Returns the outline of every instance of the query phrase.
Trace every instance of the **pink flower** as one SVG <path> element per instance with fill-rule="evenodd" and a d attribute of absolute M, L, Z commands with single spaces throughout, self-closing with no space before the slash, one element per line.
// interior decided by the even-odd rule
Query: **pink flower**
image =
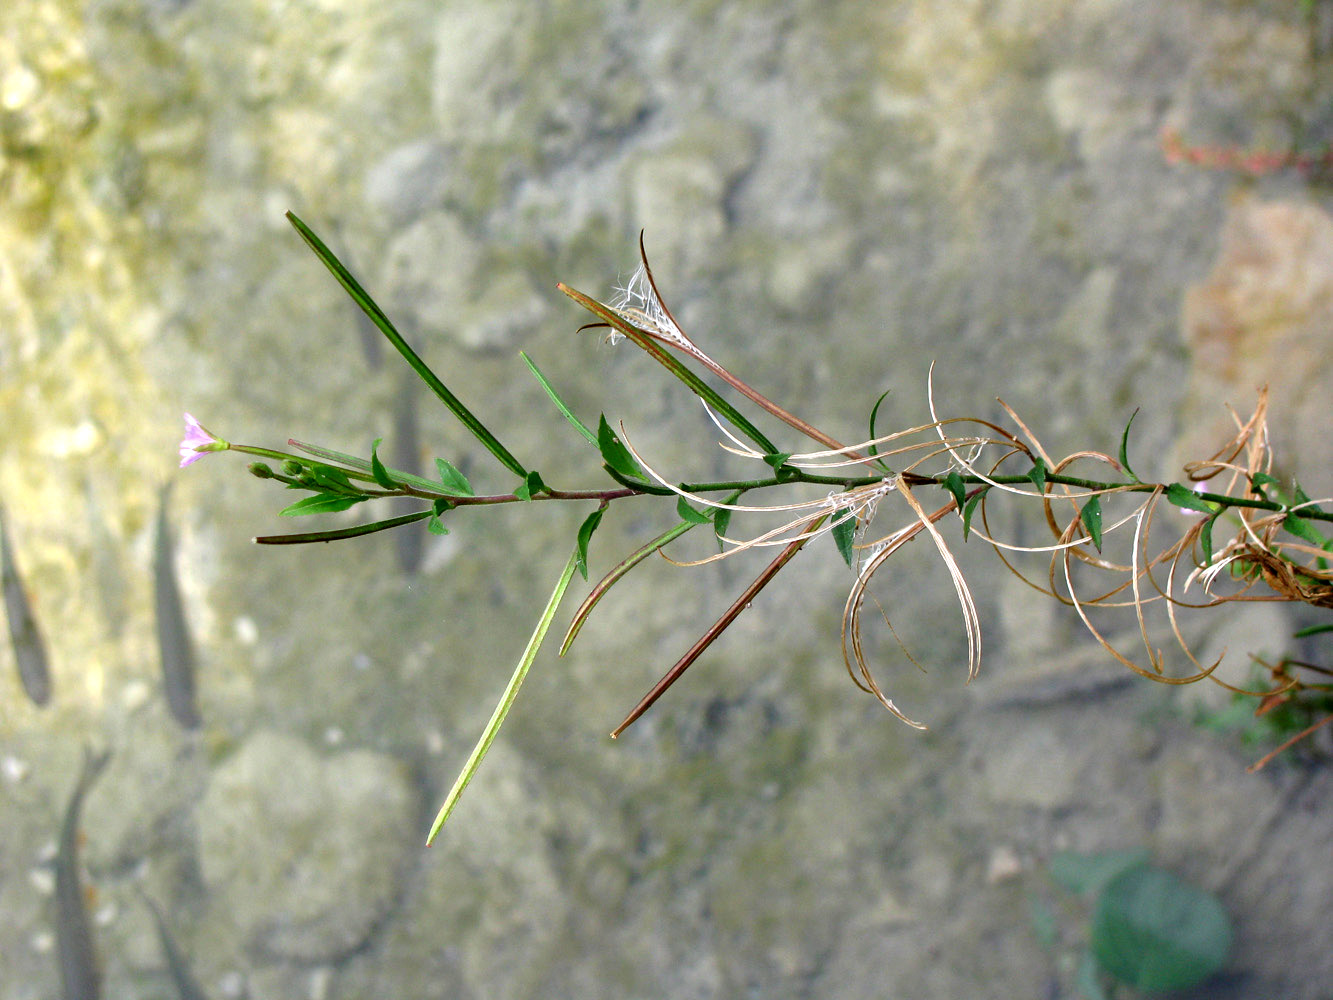
<path fill-rule="evenodd" d="M 183 468 L 202 458 L 206 452 L 226 450 L 230 447 L 228 443 L 220 440 L 200 425 L 192 415 L 184 413 L 185 434 L 180 443 L 179 450 L 181 458 L 180 467 Z"/>

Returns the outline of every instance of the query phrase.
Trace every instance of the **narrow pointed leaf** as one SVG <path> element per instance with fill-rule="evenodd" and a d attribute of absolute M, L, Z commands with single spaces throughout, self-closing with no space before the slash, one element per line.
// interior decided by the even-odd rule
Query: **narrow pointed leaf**
<path fill-rule="evenodd" d="M 318 484 L 331 492 L 344 492 L 359 493 L 343 471 L 333 467 L 320 464 L 311 464 L 311 473 Z"/>
<path fill-rule="evenodd" d="M 712 519 L 709 515 L 701 512 L 695 509 L 687 502 L 683 496 L 679 496 L 676 507 L 677 512 L 683 521 L 685 521 L 696 524 L 704 524 L 709 523 Z"/>
<path fill-rule="evenodd" d="M 961 511 L 966 501 L 966 487 L 960 474 L 955 470 L 949 472 L 941 485 L 952 495 L 959 510 Z"/>
<path fill-rule="evenodd" d="M 1124 430 L 1120 444 L 1119 457 L 1120 463 L 1133 482 L 1140 482 L 1139 478 L 1132 469 L 1129 462 L 1127 452 L 1127 446 L 1130 429 L 1133 421 L 1139 411 L 1137 407 L 1129 419 Z"/>
<path fill-rule="evenodd" d="M 1212 531 L 1218 515 L 1214 514 L 1203 523 L 1200 532 L 1200 543 L 1204 556 L 1204 565 L 1208 565 L 1212 563 L 1213 557 L 1213 546 Z"/>
<path fill-rule="evenodd" d="M 1326 540 L 1322 534 L 1314 528 L 1313 523 L 1296 513 L 1288 513 L 1283 520 L 1283 528 L 1291 534 L 1318 547 L 1322 547 Z"/>
<path fill-rule="evenodd" d="M 496 707 L 433 822 L 426 841 L 427 846 L 431 845 L 475 774 L 494 740 L 510 709 L 555 615 L 558 606 L 572 579 L 578 557 L 577 548 L 570 556 L 521 657 Z"/>
<path fill-rule="evenodd" d="M 882 403 L 890 394 L 892 390 L 886 390 L 877 400 L 872 409 L 869 418 L 869 437 L 872 439 L 878 436 L 876 432 L 876 420 L 878 412 Z M 868 447 L 868 454 L 875 457 L 878 453 L 878 446 L 873 444 Z"/>
<path fill-rule="evenodd" d="M 598 506 L 582 523 L 577 534 L 577 544 L 576 549 L 577 559 L 576 566 L 582 577 L 587 580 L 587 559 L 588 549 L 591 538 L 601 521 L 606 508 Z"/>
<path fill-rule="evenodd" d="M 1180 483 L 1173 483 L 1167 486 L 1166 495 L 1168 502 L 1180 508 L 1211 514 L 1218 510 L 1217 506 L 1201 498 L 1195 491 Z"/>
<path fill-rule="evenodd" d="M 975 510 L 989 490 L 989 485 L 981 488 L 969 498 L 962 508 L 963 532 L 964 542 L 967 538 L 970 530 L 970 523 Z"/>
<path fill-rule="evenodd" d="M 289 211 L 286 216 L 307 244 L 334 275 L 348 293 L 432 391 L 499 461 L 521 477 L 526 475 L 526 469 L 444 384 L 407 343 L 380 308 L 333 253 L 305 223 Z"/>
<path fill-rule="evenodd" d="M 831 534 L 838 550 L 848 565 L 853 565 L 854 559 L 854 542 L 857 520 L 847 509 L 840 509 L 834 513 Z"/>
<path fill-rule="evenodd" d="M 525 353 L 520 351 L 520 355 L 539 382 L 560 411 L 573 426 L 596 448 L 599 444 L 597 436 L 584 424 L 576 417 L 556 392 L 554 388 L 530 358 Z"/>
<path fill-rule="evenodd" d="M 718 539 L 719 552 L 726 546 L 722 540 L 726 534 L 733 511 L 729 509 L 721 508 L 715 514 L 713 520 L 716 535 Z"/>
<path fill-rule="evenodd" d="M 1101 552 L 1102 526 L 1102 514 L 1099 496 L 1093 495 L 1083 506 L 1080 514 L 1080 518 L 1091 540 L 1098 552 Z"/>
<path fill-rule="evenodd" d="M 435 460 L 441 483 L 435 485 L 442 490 L 449 495 L 469 497 L 475 496 L 474 490 L 466 476 L 450 463 L 439 458 Z"/>
<path fill-rule="evenodd" d="M 603 459 L 610 468 L 624 476 L 637 479 L 645 479 L 645 474 L 637 461 L 620 440 L 602 414 L 599 419 L 598 442 Z"/>
<path fill-rule="evenodd" d="M 319 493 L 295 502 L 279 512 L 279 516 L 299 516 L 341 512 L 368 498 L 327 493 Z"/>
<path fill-rule="evenodd" d="M 536 471 L 530 471 L 524 481 L 514 492 L 517 499 L 525 501 L 531 500 L 533 496 L 546 492 L 548 488 Z"/>
<path fill-rule="evenodd" d="M 442 535 L 448 534 L 448 530 L 443 524 L 440 519 L 443 514 L 454 506 L 447 498 L 441 498 L 434 501 L 430 513 L 430 519 L 426 528 L 431 534 Z"/>
<path fill-rule="evenodd" d="M 371 472 L 376 482 L 386 489 L 396 489 L 398 485 L 388 474 L 384 466 L 378 457 L 377 449 L 383 438 L 377 438 L 372 442 L 371 451 Z"/>
<path fill-rule="evenodd" d="M 1043 460 L 1039 458 L 1035 460 L 1033 467 L 1027 475 L 1027 478 L 1037 486 L 1039 490 L 1045 491 L 1047 470 L 1046 466 Z"/>
<path fill-rule="evenodd" d="M 1275 485 L 1280 485 L 1280 480 L 1270 474 L 1260 472 L 1255 474 L 1251 477 L 1251 491 L 1264 499 L 1268 499 L 1265 487 Z"/>

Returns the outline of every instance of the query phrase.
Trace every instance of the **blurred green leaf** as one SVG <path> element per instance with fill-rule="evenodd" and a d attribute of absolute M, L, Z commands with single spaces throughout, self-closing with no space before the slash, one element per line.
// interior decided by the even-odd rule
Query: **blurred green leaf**
<path fill-rule="evenodd" d="M 1250 477 L 1251 491 L 1264 499 L 1268 499 L 1265 487 L 1276 485 L 1280 485 L 1280 480 L 1271 474 L 1259 472 Z"/>
<path fill-rule="evenodd" d="M 1065 889 L 1078 895 L 1091 896 L 1099 892 L 1110 880 L 1130 868 L 1146 864 L 1150 857 L 1149 851 L 1143 848 L 1128 849 L 1088 854 L 1073 852 L 1060 852 L 1053 856 L 1048 866 L 1052 878 Z"/>
<path fill-rule="evenodd" d="M 1110 881 L 1099 896 L 1091 928 L 1091 947 L 1101 967 L 1118 980 L 1146 992 L 1179 990 L 1198 985 L 1221 969 L 1229 956 L 1232 940 L 1232 925 L 1218 898 L 1161 869 L 1144 865 L 1127 870 Z"/>
<path fill-rule="evenodd" d="M 1318 531 L 1310 521 L 1293 512 L 1286 515 L 1283 521 L 1283 528 L 1289 533 L 1317 547 L 1322 547 L 1326 540 L 1322 533 Z"/>

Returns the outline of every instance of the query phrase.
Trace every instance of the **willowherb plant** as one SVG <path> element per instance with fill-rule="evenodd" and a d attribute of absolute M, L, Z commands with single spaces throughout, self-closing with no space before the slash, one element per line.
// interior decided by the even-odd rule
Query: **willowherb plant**
<path fill-rule="evenodd" d="M 1327 698 L 1333 685 L 1298 672 L 1307 665 L 1286 661 L 1271 670 L 1272 687 L 1244 692 L 1214 676 L 1220 660 L 1205 665 L 1194 656 L 1178 620 L 1183 608 L 1210 608 L 1240 600 L 1286 600 L 1333 608 L 1333 572 L 1326 561 L 1333 542 L 1322 529 L 1333 517 L 1295 485 L 1287 496 L 1274 476 L 1266 431 L 1266 392 L 1248 421 L 1236 417 L 1236 437 L 1214 455 L 1186 467 L 1184 481 L 1144 482 L 1130 466 L 1127 424 L 1116 456 L 1089 450 L 1054 459 L 1015 412 L 1000 401 L 1011 427 L 974 417 L 940 416 L 930 383 L 929 422 L 881 435 L 874 428 L 882 396 L 870 411 L 868 440 L 846 446 L 774 403 L 710 357 L 682 330 L 660 295 L 640 239 L 640 264 L 612 305 L 561 284 L 558 288 L 589 311 L 611 340 L 629 339 L 699 397 L 724 438 L 720 447 L 758 471 L 726 481 L 679 479 L 661 470 L 601 414 L 595 432 L 575 415 L 529 357 L 522 358 L 565 418 L 599 452 L 612 487 L 557 491 L 519 461 L 416 354 L 356 279 L 310 228 L 289 212 L 291 223 L 360 307 L 433 392 L 517 482 L 509 493 L 479 496 L 457 466 L 437 458 L 437 480 L 385 466 L 373 441 L 368 459 L 289 439 L 290 452 L 226 442 L 188 416 L 180 451 L 182 468 L 211 451 L 232 450 L 267 460 L 250 464 L 252 474 L 309 494 L 279 512 L 288 516 L 338 512 L 381 497 L 408 497 L 423 501 L 418 511 L 354 526 L 256 538 L 260 544 L 301 544 L 345 539 L 422 522 L 434 533 L 447 532 L 443 519 L 469 508 L 524 502 L 595 503 L 576 533 L 570 556 L 506 688 L 431 828 L 427 843 L 434 839 L 495 738 L 576 572 L 587 578 L 588 545 L 609 505 L 637 495 L 674 499 L 675 523 L 624 558 L 593 587 L 577 610 L 559 651 L 565 654 L 601 598 L 634 567 L 696 527 L 710 526 L 720 546 L 717 555 L 677 564 L 700 565 L 752 549 L 776 548 L 775 556 L 612 731 L 615 738 L 652 706 L 812 539 L 828 533 L 855 574 L 842 614 L 842 655 L 851 680 L 909 726 L 926 728 L 900 711 L 875 676 L 861 635 L 867 599 L 889 620 L 870 583 L 901 547 L 925 532 L 952 580 L 967 641 L 969 680 L 981 667 L 981 626 L 971 591 L 941 528 L 947 520 L 993 547 L 1008 568 L 1031 586 L 1073 609 L 1091 634 L 1114 658 L 1144 677 L 1174 685 L 1212 679 L 1236 692 L 1262 698 L 1261 711 L 1304 697 Z M 820 446 L 809 452 L 783 451 L 685 362 L 699 364 L 754 405 Z M 1037 509 L 1051 538 L 1045 545 L 1012 545 L 992 530 L 990 505 L 1002 498 Z M 1129 608 L 1144 646 L 1141 660 L 1117 648 L 1097 625 L 1096 614 Z M 1173 674 L 1147 620 L 1160 608 L 1190 669 Z M 907 520 L 884 532 L 874 525 L 886 499 L 902 500 Z M 1035 554 L 1049 557 L 1044 580 L 1031 578 L 1015 562 Z M 737 520 L 776 516 L 779 524 L 748 535 L 732 527 Z M 943 493 L 938 507 L 922 498 L 936 489 Z M 1181 529 L 1162 525 L 1181 521 L 1180 510 L 1193 515 Z M 1297 740 L 1331 719 L 1331 714 L 1296 736 Z"/>

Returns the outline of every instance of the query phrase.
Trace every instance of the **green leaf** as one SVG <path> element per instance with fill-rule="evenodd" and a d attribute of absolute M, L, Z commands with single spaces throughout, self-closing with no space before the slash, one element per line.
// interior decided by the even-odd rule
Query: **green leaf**
<path fill-rule="evenodd" d="M 598 437 L 585 425 L 577 418 L 559 396 L 551 384 L 528 356 L 520 350 L 520 355 L 539 382 L 560 411 L 573 426 L 596 448 L 599 444 Z"/>
<path fill-rule="evenodd" d="M 516 498 L 523 501 L 531 500 L 533 496 L 546 492 L 548 488 L 536 471 L 530 471 L 524 481 L 514 492 Z"/>
<path fill-rule="evenodd" d="M 843 508 L 838 510 L 833 514 L 831 532 L 835 545 L 847 564 L 851 566 L 854 560 L 854 541 L 857 524 L 857 520 L 848 509 Z"/>
<path fill-rule="evenodd" d="M 791 453 L 785 453 L 775 452 L 763 455 L 763 461 L 771 466 L 775 471 L 781 468 L 788 459 L 791 458 Z"/>
<path fill-rule="evenodd" d="M 1167 501 L 1180 508 L 1211 514 L 1216 513 L 1219 509 L 1217 505 L 1203 499 L 1192 489 L 1180 483 L 1172 483 L 1167 488 L 1166 493 Z"/>
<path fill-rule="evenodd" d="M 1208 565 L 1212 563 L 1213 555 L 1213 544 L 1212 533 L 1213 527 L 1219 515 L 1215 513 L 1203 523 L 1200 532 L 1200 542 L 1204 555 L 1204 565 Z"/>
<path fill-rule="evenodd" d="M 1333 624 L 1324 624 L 1311 626 L 1301 629 L 1294 633 L 1294 637 L 1301 638 L 1328 632 L 1333 632 Z"/>
<path fill-rule="evenodd" d="M 351 483 L 347 476 L 342 470 L 329 466 L 318 464 L 311 464 L 311 472 L 316 483 L 320 486 L 332 492 L 343 492 L 360 493 L 361 491 Z"/>
<path fill-rule="evenodd" d="M 1102 513 L 1099 495 L 1093 495 L 1083 506 L 1080 513 L 1080 518 L 1090 538 L 1098 552 L 1101 552 L 1102 524 Z"/>
<path fill-rule="evenodd" d="M 1089 854 L 1069 851 L 1058 852 L 1051 859 L 1048 869 L 1053 879 L 1065 889 L 1077 895 L 1092 897 L 1098 894 L 1107 883 L 1126 870 L 1146 864 L 1150 857 L 1150 852 L 1142 847 Z"/>
<path fill-rule="evenodd" d="M 1140 482 L 1139 478 L 1130 465 L 1127 452 L 1127 445 L 1130 429 L 1133 421 L 1139 411 L 1137 407 L 1126 424 L 1121 440 L 1119 454 L 1119 460 L 1121 465 L 1130 477 L 1133 482 Z"/>
<path fill-rule="evenodd" d="M 598 442 L 601 455 L 608 466 L 623 476 L 640 479 L 645 478 L 645 474 L 637 461 L 620 440 L 602 414 L 599 419 Z"/>
<path fill-rule="evenodd" d="M 577 559 L 576 566 L 582 577 L 587 580 L 587 561 L 588 549 L 591 538 L 600 523 L 606 508 L 598 506 L 582 523 L 578 531 L 576 551 Z"/>
<path fill-rule="evenodd" d="M 443 524 L 440 519 L 443 514 L 454 506 L 450 501 L 444 498 L 440 498 L 433 501 L 430 520 L 426 528 L 431 534 L 442 535 L 448 534 L 448 530 Z"/>
<path fill-rule="evenodd" d="M 431 827 L 425 845 L 431 845 L 475 774 L 494 740 L 512 705 L 554 617 L 559 604 L 571 581 L 578 559 L 577 548 L 570 556 L 504 691 L 494 711 L 441 807 Z"/>
<path fill-rule="evenodd" d="M 303 239 L 321 260 L 348 293 L 432 391 L 501 463 L 521 477 L 526 475 L 526 470 L 498 440 L 444 384 L 406 342 L 390 321 L 386 315 L 333 253 L 305 223 L 289 211 L 287 217 Z"/>
<path fill-rule="evenodd" d="M 991 487 L 988 485 L 981 488 L 968 499 L 962 510 L 963 530 L 963 536 L 965 542 L 967 538 L 970 530 L 970 523 L 975 510 Z"/>
<path fill-rule="evenodd" d="M 876 426 L 876 420 L 879 409 L 882 403 L 890 394 L 892 390 L 886 390 L 877 400 L 872 409 L 869 418 L 869 438 L 873 439 L 877 437 Z M 868 454 L 875 457 L 878 453 L 878 446 L 873 444 L 868 447 Z"/>
<path fill-rule="evenodd" d="M 1091 929 L 1091 947 L 1101 967 L 1118 980 L 1145 992 L 1179 991 L 1199 984 L 1224 967 L 1232 945 L 1232 929 L 1228 915 L 1216 897 L 1161 869 L 1141 865 L 1123 872 L 1108 883 L 1098 899 Z"/>
<path fill-rule="evenodd" d="M 371 471 L 376 483 L 388 490 L 398 489 L 398 485 L 388 474 L 377 454 L 377 449 L 383 438 L 377 438 L 372 442 L 371 451 Z"/>
<path fill-rule="evenodd" d="M 1321 547 L 1325 544 L 1326 538 L 1314 526 L 1308 519 L 1301 517 L 1299 513 L 1293 512 L 1284 516 L 1283 527 L 1287 532 L 1317 547 Z"/>
<path fill-rule="evenodd" d="M 1044 462 L 1041 458 L 1037 458 L 1034 463 L 1033 467 L 1028 473 L 1026 477 L 1044 493 L 1046 484 L 1047 468 Z"/>
<path fill-rule="evenodd" d="M 1256 473 L 1250 479 L 1251 487 L 1251 491 L 1264 499 L 1268 499 L 1265 487 L 1275 485 L 1280 485 L 1280 481 L 1278 478 L 1266 473 Z"/>
<path fill-rule="evenodd" d="M 686 500 L 684 496 L 678 496 L 676 510 L 682 520 L 694 524 L 705 524 L 711 521 L 712 517 L 693 508 Z"/>
<path fill-rule="evenodd" d="M 364 459 L 319 446 L 301 442 L 290 438 L 288 444 L 300 450 L 330 462 L 335 462 L 362 473 L 373 477 L 371 463 Z M 438 483 L 405 471 L 387 467 L 385 471 L 401 484 L 414 486 L 422 490 L 434 491 L 438 489 Z"/>
<path fill-rule="evenodd" d="M 713 517 L 713 521 L 720 551 L 724 549 L 725 545 L 722 539 L 728 529 L 730 520 L 734 512 L 726 508 L 719 508 Z"/>
<path fill-rule="evenodd" d="M 361 496 L 350 496 L 342 494 L 318 493 L 297 501 L 279 512 L 279 516 L 300 516 L 338 512 L 346 510 L 368 498 Z"/>
<path fill-rule="evenodd" d="M 439 484 L 433 484 L 451 496 L 470 497 L 475 496 L 475 492 L 466 476 L 450 463 L 437 457 L 435 461 L 440 480 Z"/>
<path fill-rule="evenodd" d="M 966 501 L 966 489 L 963 479 L 957 471 L 953 470 L 947 474 L 941 486 L 952 495 L 960 512 Z"/>

